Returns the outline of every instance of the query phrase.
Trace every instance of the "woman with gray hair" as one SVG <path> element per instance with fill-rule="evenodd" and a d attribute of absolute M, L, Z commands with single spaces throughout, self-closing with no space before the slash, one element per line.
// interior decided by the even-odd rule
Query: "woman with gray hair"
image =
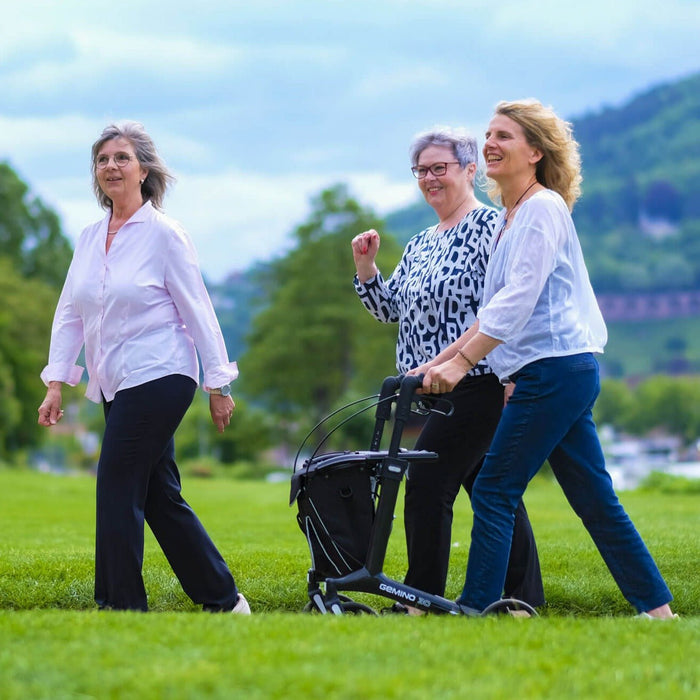
<path fill-rule="evenodd" d="M 40 376 L 49 389 L 39 409 L 39 424 L 52 427 L 63 417 L 61 384 L 77 385 L 84 370 L 75 364 L 84 345 L 88 373 L 87 398 L 103 405 L 106 423 L 97 473 L 95 599 L 101 609 L 148 610 L 143 578 L 144 521 L 148 523 L 187 595 L 208 610 L 250 614 L 248 603 L 238 591 L 231 572 L 192 509 L 181 496 L 180 476 L 174 458 L 173 434 L 194 397 L 199 377 L 197 351 L 201 359 L 212 419 L 220 433 L 229 423 L 234 407 L 229 385 L 238 375 L 236 362 L 229 362 L 224 340 L 198 266 L 196 251 L 184 229 L 160 211 L 166 190 L 173 179 L 141 124 L 129 121 L 108 126 L 92 147 L 93 189 L 107 216 L 81 233 L 55 313 L 48 362 Z"/>
<path fill-rule="evenodd" d="M 351 240 L 356 269 L 355 288 L 366 309 L 381 322 L 399 324 L 396 356 L 398 372 L 405 373 L 432 360 L 474 323 L 480 302 L 497 211 L 480 203 L 474 193 L 478 154 L 476 140 L 461 129 L 438 127 L 416 136 L 410 148 L 411 170 L 426 201 L 435 210 L 439 222 L 414 236 L 407 245 L 400 262 L 388 280 L 384 280 L 375 262 L 381 239 L 375 230 L 364 231 Z M 404 513 L 409 567 L 404 581 L 409 585 L 435 595 L 444 595 L 449 561 L 454 502 L 462 486 L 469 494 L 501 415 L 505 391 L 486 362 L 478 363 L 453 390 L 439 397 L 454 407 L 452 415 L 431 414 L 420 434 L 415 448 L 438 452 L 438 463 L 410 465 L 406 486 Z M 505 594 L 538 607 L 545 602 L 537 550 L 525 507 L 521 501 L 517 510 Z M 397 603 L 392 610 L 400 612 L 418 612 Z"/>

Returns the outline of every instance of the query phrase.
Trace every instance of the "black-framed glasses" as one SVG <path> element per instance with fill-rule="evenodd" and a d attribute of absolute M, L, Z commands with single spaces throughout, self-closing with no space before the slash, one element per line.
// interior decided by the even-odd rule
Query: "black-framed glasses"
<path fill-rule="evenodd" d="M 437 177 L 444 176 L 447 171 L 447 166 L 450 164 L 459 164 L 458 160 L 450 162 L 441 162 L 435 163 L 430 166 L 413 166 L 411 169 L 412 174 L 419 180 L 425 178 L 429 172 Z"/>
<path fill-rule="evenodd" d="M 108 167 L 110 160 L 113 159 L 116 166 L 120 168 L 127 166 L 133 157 L 127 153 L 123 152 L 117 152 L 113 157 L 103 154 L 97 156 L 95 163 L 97 169 L 102 170 Z"/>

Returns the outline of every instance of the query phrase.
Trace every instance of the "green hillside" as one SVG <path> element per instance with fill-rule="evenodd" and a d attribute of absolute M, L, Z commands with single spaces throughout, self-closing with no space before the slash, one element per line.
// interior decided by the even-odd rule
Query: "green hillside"
<path fill-rule="evenodd" d="M 620 105 L 572 119 L 576 137 L 580 142 L 584 167 L 583 195 L 573 212 L 597 295 L 634 295 L 659 291 L 700 290 L 700 177 L 700 73 L 676 83 L 658 86 Z M 700 318 L 663 318 L 639 321 L 611 316 L 608 320 L 610 339 L 602 363 L 608 376 L 637 377 L 659 372 L 674 373 L 696 371 L 700 368 Z M 214 297 L 231 354 L 238 358 L 244 351 L 252 317 L 266 297 L 259 280 L 268 266 L 264 263 L 256 268 L 236 275 L 214 289 Z M 393 235 L 403 247 L 413 234 L 435 222 L 435 212 L 419 197 L 414 204 L 386 216 L 383 233 Z M 489 200 L 483 192 L 478 194 L 484 203 Z"/>
<path fill-rule="evenodd" d="M 581 146 L 584 171 L 583 195 L 575 207 L 574 216 L 587 260 L 592 280 L 597 292 L 626 292 L 660 290 L 693 289 L 700 287 L 700 119 L 700 77 L 699 73 L 674 83 L 658 86 L 620 105 L 572 119 L 575 135 Z M 404 243 L 415 233 L 435 221 L 434 213 L 422 200 L 386 217 L 387 230 Z"/>
<path fill-rule="evenodd" d="M 640 212 L 677 222 L 684 218 L 700 218 L 700 201 L 697 196 L 700 183 L 700 73 L 683 80 L 657 87 L 634 98 L 620 108 L 611 108 L 574 120 L 575 134 L 581 145 L 584 167 L 585 195 L 580 208 L 592 217 L 597 213 L 608 216 L 615 212 L 628 223 L 637 223 Z M 600 213 L 592 206 L 598 196 L 606 202 L 612 197 L 624 205 L 615 209 L 609 205 Z M 610 218 L 612 226 L 618 222 Z"/>

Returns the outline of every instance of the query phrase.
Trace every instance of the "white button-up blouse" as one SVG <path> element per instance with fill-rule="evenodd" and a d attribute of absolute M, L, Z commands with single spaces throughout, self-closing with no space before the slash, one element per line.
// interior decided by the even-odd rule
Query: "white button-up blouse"
<path fill-rule="evenodd" d="M 515 215 L 510 228 L 495 238 L 486 274 L 482 306 L 478 313 L 481 332 L 504 342 L 488 354 L 489 364 L 503 382 L 528 363 L 544 358 L 570 355 L 587 352 L 602 353 L 607 340 L 607 330 L 590 282 L 578 237 L 569 211 L 560 195 L 551 190 L 541 190 L 524 202 Z M 499 231 L 504 221 L 504 210 L 494 224 L 495 231 Z"/>
<path fill-rule="evenodd" d="M 237 378 L 238 370 L 235 362 L 229 362 L 223 336 L 201 274 L 195 249 L 189 237 L 182 227 L 146 202 L 122 227 L 106 253 L 105 246 L 109 216 L 85 229 L 80 235 L 54 317 L 48 364 L 41 373 L 43 382 L 60 381 L 75 386 L 80 380 L 84 369 L 76 364 L 83 344 L 89 379 L 86 395 L 93 402 L 111 401 L 117 391 L 173 374 L 182 374 L 199 382 L 198 351 L 203 367 L 205 388 L 219 387 Z"/>

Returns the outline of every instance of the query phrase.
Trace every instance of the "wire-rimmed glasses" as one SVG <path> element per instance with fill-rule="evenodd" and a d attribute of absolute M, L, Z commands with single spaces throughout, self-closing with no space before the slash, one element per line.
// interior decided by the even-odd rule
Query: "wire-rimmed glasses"
<path fill-rule="evenodd" d="M 115 165 L 120 168 L 123 168 L 129 164 L 133 157 L 127 153 L 123 152 L 119 152 L 113 155 L 115 156 L 110 156 L 103 154 L 98 155 L 95 161 L 95 165 L 98 170 L 102 170 L 108 167 L 110 160 L 114 160 Z"/>

